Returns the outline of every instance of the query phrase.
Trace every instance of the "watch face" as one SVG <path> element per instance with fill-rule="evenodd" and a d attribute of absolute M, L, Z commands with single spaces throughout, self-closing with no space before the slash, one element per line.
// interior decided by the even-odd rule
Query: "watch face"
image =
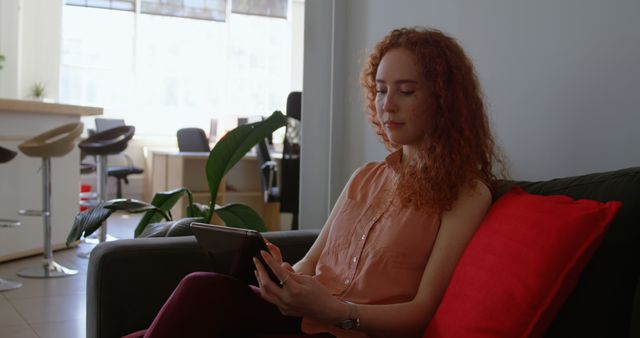
<path fill-rule="evenodd" d="M 342 321 L 339 323 L 339 327 L 347 330 L 352 329 L 355 327 L 355 323 L 354 320 L 350 319 L 348 319 L 346 320 Z"/>

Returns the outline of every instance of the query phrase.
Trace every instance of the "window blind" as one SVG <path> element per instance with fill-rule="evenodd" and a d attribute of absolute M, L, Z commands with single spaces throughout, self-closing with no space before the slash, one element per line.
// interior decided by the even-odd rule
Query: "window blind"
<path fill-rule="evenodd" d="M 141 0 L 141 13 L 166 16 L 180 17 L 223 22 L 226 20 L 226 10 L 227 0 Z"/>
<path fill-rule="evenodd" d="M 253 15 L 271 17 L 287 19 L 287 8 L 288 0 L 232 0 L 232 6 L 231 10 L 233 13 Z"/>
<path fill-rule="evenodd" d="M 133 11 L 135 10 L 135 0 L 66 0 L 64 4 L 68 5 L 86 7 L 98 8 L 118 10 Z"/>

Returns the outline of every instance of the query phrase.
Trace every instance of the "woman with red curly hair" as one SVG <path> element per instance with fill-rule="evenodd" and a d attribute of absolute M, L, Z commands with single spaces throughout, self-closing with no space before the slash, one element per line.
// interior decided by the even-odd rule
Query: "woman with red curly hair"
<path fill-rule="evenodd" d="M 319 236 L 305 257 L 293 266 L 283 262 L 279 248 L 267 242 L 268 252 L 261 252 L 268 268 L 254 258 L 259 289 L 217 273 L 197 273 L 185 277 L 156 318 L 144 337 L 200 336 L 209 337 L 253 336 L 260 333 L 286 333 L 288 337 L 300 336 L 339 337 L 421 337 L 437 308 L 458 260 L 491 203 L 491 189 L 495 180 L 491 164 L 497 160 L 477 78 L 471 63 L 455 40 L 437 30 L 416 28 L 394 30 L 375 46 L 361 75 L 361 82 L 366 93 L 369 121 L 390 153 L 384 161 L 368 163 L 354 173 L 339 198 Z M 280 280 L 279 286 L 268 277 L 267 268 L 271 269 Z"/>
<path fill-rule="evenodd" d="M 361 75 L 361 82 L 367 98 L 368 117 L 380 139 L 388 150 L 394 151 L 406 146 L 393 139 L 393 133 L 399 126 L 393 124 L 393 112 L 384 107 L 388 85 L 383 81 L 378 81 L 377 77 L 382 59 L 389 51 L 410 53 L 404 61 L 413 63 L 414 76 L 426 97 L 419 107 L 412 108 L 417 114 L 413 123 L 419 124 L 424 132 L 422 142 L 415 148 L 421 156 L 412 157 L 411 165 L 405 168 L 397 178 L 396 194 L 405 205 L 413 203 L 416 207 L 426 207 L 437 212 L 449 210 L 464 184 L 475 178 L 491 187 L 496 179 L 491 169 L 494 161 L 503 162 L 496 155 L 478 81 L 472 64 L 456 41 L 438 30 L 410 29 L 395 29 L 375 46 Z M 410 88 L 415 91 L 416 84 L 404 84 L 399 92 L 400 96 L 407 96 L 408 92 L 402 88 Z"/>

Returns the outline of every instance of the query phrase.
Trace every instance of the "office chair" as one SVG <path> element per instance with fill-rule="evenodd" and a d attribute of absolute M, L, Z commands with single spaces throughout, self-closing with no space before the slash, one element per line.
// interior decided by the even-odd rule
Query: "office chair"
<path fill-rule="evenodd" d="M 280 212 L 291 213 L 293 214 L 291 229 L 296 231 L 299 227 L 298 223 L 299 203 L 299 187 L 300 165 L 300 129 L 302 92 L 291 92 L 287 99 L 286 114 L 289 119 L 286 127 L 281 166 L 281 173 L 282 181 L 280 185 Z"/>
<path fill-rule="evenodd" d="M 116 198 L 123 198 L 122 183 L 129 184 L 129 175 L 144 173 L 144 169 L 134 166 L 130 157 L 124 153 L 135 132 L 135 127 L 126 125 L 123 119 L 95 118 L 95 130 L 89 130 L 89 138 L 79 144 L 82 156 L 92 155 L 95 160 L 96 166 L 81 162 L 81 173 L 97 172 L 96 193 L 81 193 L 80 206 L 91 207 L 107 199 L 107 178 L 112 177 L 116 179 Z M 106 224 L 100 228 L 98 233 L 85 238 L 85 242 L 92 244 L 117 239 L 107 233 Z M 108 166 L 108 157 L 116 155 L 125 158 L 125 165 Z M 88 258 L 89 252 L 78 254 L 83 258 Z M 89 199 L 83 201 L 83 197 Z"/>
<path fill-rule="evenodd" d="M 133 165 L 133 162 L 129 156 L 123 153 L 120 153 L 116 155 L 124 156 L 126 163 L 127 164 L 118 166 L 111 166 L 107 167 L 107 176 L 115 178 L 117 182 L 116 198 L 123 198 L 122 189 L 122 182 L 128 185 L 129 184 L 128 175 L 140 174 L 145 171 L 141 168 L 137 167 Z M 124 119 L 117 119 L 95 118 L 96 133 L 101 133 L 111 129 L 125 126 L 125 122 Z"/>
<path fill-rule="evenodd" d="M 119 167 L 108 168 L 107 163 L 107 156 L 122 153 L 128 145 L 129 140 L 133 137 L 136 129 L 132 126 L 120 126 L 95 133 L 78 144 L 80 150 L 89 155 L 95 156 L 97 160 L 97 202 L 104 202 L 107 198 L 107 193 L 106 184 L 108 176 L 115 176 L 118 180 L 118 185 L 120 185 L 120 179 L 126 179 L 126 176 L 119 175 L 117 170 Z M 108 238 L 115 239 L 107 234 L 107 224 L 105 223 L 100 227 L 98 235 L 98 242 L 102 243 L 108 240 Z M 88 258 L 91 252 L 85 252 L 78 255 L 79 257 Z M 121 196 L 121 190 L 119 186 L 118 192 Z M 130 173 L 135 173 L 137 170 L 131 170 Z"/>
<path fill-rule="evenodd" d="M 272 160 L 268 147 L 268 137 L 260 141 L 257 145 L 257 152 L 256 154 L 260 173 L 261 183 L 265 205 L 263 213 L 267 229 L 271 231 L 276 230 L 280 230 L 280 194 L 278 184 L 278 167 L 276 162 Z"/>
<path fill-rule="evenodd" d="M 210 152 L 209 140 L 203 130 L 199 128 L 182 128 L 177 131 L 177 137 L 178 147 L 180 152 Z"/>
<path fill-rule="evenodd" d="M 258 142 L 257 157 L 261 176 L 262 188 L 264 194 L 263 198 L 265 203 L 275 202 L 279 202 L 280 198 L 277 176 L 278 171 L 276 162 L 272 160 L 268 148 L 268 142 L 266 138 Z"/>

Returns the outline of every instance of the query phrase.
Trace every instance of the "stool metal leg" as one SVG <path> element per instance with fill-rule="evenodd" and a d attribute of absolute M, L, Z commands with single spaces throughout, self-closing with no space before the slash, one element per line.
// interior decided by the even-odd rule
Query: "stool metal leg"
<path fill-rule="evenodd" d="M 22 283 L 10 281 L 2 278 L 0 278 L 0 291 L 4 291 L 16 289 L 22 287 Z"/>
<path fill-rule="evenodd" d="M 4 219 L 0 219 L 0 228 L 16 227 L 21 226 L 21 222 L 16 220 Z"/>
<path fill-rule="evenodd" d="M 79 271 L 64 267 L 54 261 L 51 240 L 52 235 L 51 228 L 51 163 L 50 158 L 44 157 L 42 162 L 43 182 L 43 208 L 42 212 L 44 228 L 44 250 L 42 266 L 25 269 L 18 272 L 18 276 L 33 278 L 44 278 L 63 277 L 75 275 Z"/>
<path fill-rule="evenodd" d="M 22 283 L 12 281 L 1 278 L 0 279 L 0 291 L 4 291 L 16 289 L 22 287 Z M 17 227 L 21 225 L 20 221 L 14 220 L 0 219 L 0 228 L 5 227 Z"/>
<path fill-rule="evenodd" d="M 97 198 L 97 202 L 103 202 L 107 200 L 107 155 L 98 155 L 96 158 L 96 164 L 97 182 L 96 186 Z M 98 244 L 107 241 L 115 240 L 116 238 L 107 234 L 107 222 L 105 221 L 98 230 L 97 241 L 90 236 L 89 238 L 85 238 L 85 243 L 92 244 Z M 91 251 L 78 253 L 78 257 L 85 258 L 89 258 Z"/>
<path fill-rule="evenodd" d="M 97 158 L 97 169 L 98 175 L 97 190 L 99 201 L 103 202 L 107 200 L 107 188 L 106 190 L 107 182 L 107 155 L 98 155 Z M 106 241 L 107 229 L 107 222 L 105 221 L 99 229 L 99 243 Z"/>

